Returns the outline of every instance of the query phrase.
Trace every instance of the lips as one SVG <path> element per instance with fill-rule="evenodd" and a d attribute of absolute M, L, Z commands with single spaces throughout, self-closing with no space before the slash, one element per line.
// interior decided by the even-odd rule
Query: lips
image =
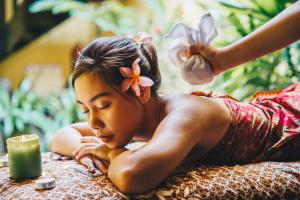
<path fill-rule="evenodd" d="M 107 136 L 100 136 L 100 139 L 104 142 L 109 142 L 113 137 L 113 135 L 109 135 Z"/>

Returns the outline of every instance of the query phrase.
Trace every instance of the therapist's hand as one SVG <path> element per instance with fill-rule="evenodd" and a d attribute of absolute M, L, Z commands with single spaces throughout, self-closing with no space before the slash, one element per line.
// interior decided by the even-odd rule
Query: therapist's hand
<path fill-rule="evenodd" d="M 201 44 L 197 44 L 195 45 L 191 45 L 188 51 L 188 54 L 192 55 L 199 54 L 211 65 L 214 75 L 217 75 L 222 72 L 226 70 L 228 65 L 227 60 L 225 54 L 225 50 L 221 49 L 217 49 L 212 47 Z"/>

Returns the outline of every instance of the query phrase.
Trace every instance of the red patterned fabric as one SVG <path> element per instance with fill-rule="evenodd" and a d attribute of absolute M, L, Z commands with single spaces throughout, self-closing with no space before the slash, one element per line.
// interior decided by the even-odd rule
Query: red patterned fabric
<path fill-rule="evenodd" d="M 300 82 L 278 92 L 261 92 L 256 94 L 254 100 L 250 103 L 243 103 L 227 97 L 221 97 L 231 114 L 231 122 L 228 131 L 220 142 L 211 151 L 207 153 L 202 162 L 221 164 L 240 164 L 249 163 L 272 160 L 275 161 L 285 161 L 300 160 Z M 191 94 L 197 95 L 195 92 Z"/>

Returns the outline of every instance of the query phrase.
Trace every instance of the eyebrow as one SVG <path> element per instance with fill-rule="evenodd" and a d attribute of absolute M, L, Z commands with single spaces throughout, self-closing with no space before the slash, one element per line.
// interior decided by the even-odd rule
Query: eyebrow
<path fill-rule="evenodd" d="M 108 96 L 111 94 L 107 92 L 103 92 L 105 93 L 99 93 L 92 97 L 89 101 L 89 102 L 93 102 L 99 98 L 101 97 Z M 82 104 L 83 104 L 81 101 L 77 100 L 76 101 L 77 103 Z"/>

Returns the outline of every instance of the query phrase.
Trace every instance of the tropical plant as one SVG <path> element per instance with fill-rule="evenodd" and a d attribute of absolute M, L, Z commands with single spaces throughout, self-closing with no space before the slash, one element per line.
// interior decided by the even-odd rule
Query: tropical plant
<path fill-rule="evenodd" d="M 40 97 L 34 94 L 31 90 L 31 81 L 28 79 L 24 79 L 19 88 L 11 92 L 0 87 L 0 133 L 4 148 L 5 146 L 5 139 L 18 135 L 35 133 L 40 136 L 42 149 L 44 151 L 48 150 L 47 144 L 51 135 L 60 128 L 69 124 L 83 120 L 81 113 L 76 105 L 75 96 L 70 87 L 67 88 L 57 96 Z"/>
<path fill-rule="evenodd" d="M 44 114 L 43 109 L 43 101 L 38 97 L 31 92 L 30 93 L 31 81 L 26 78 L 21 84 L 19 88 L 12 92 L 6 90 L 0 87 L 1 92 L 0 93 L 0 133 L 2 133 L 3 141 L 4 142 L 6 138 L 22 134 L 35 133 L 41 136 L 44 131 L 48 130 L 51 126 L 51 122 L 48 117 Z M 46 143 L 43 139 L 41 143 Z M 5 146 L 5 142 L 3 145 Z"/>
<path fill-rule="evenodd" d="M 68 84 L 68 85 L 59 95 L 55 96 L 48 96 L 45 103 L 44 108 L 46 111 L 47 109 L 47 113 L 55 122 L 55 123 L 58 127 L 62 127 L 72 123 L 79 122 L 84 120 L 82 113 L 77 105 L 76 101 L 76 97 L 73 89 L 71 86 L 71 82 L 70 84 L 71 79 L 69 79 Z"/>
<path fill-rule="evenodd" d="M 258 90 L 268 90 L 281 89 L 300 80 L 300 43 L 299 42 L 289 46 L 284 49 L 255 60 L 233 70 L 226 71 L 215 83 L 212 88 L 221 88 L 228 94 L 230 94 L 240 99 L 249 98 L 251 94 Z M 223 38 L 231 38 L 226 36 L 230 35 L 233 39 L 220 42 L 219 44 L 225 45 L 233 42 L 238 39 L 247 35 L 255 30 L 260 26 L 270 20 L 288 6 L 292 4 L 296 0 L 269 0 L 253 1 L 248 0 L 236 1 L 216 0 L 220 5 L 216 6 L 223 17 L 221 18 L 222 22 L 217 24 L 224 24 L 227 26 L 219 27 L 217 28 L 222 29 Z M 203 2 L 197 1 L 201 7 L 205 6 Z"/>
<path fill-rule="evenodd" d="M 88 3 L 75 0 L 40 0 L 35 2 L 30 6 L 29 11 L 33 13 L 44 11 L 52 11 L 53 14 L 65 13 L 69 13 L 70 16 L 77 16 L 86 18 L 92 21 L 99 27 L 101 31 L 106 31 L 121 34 L 131 34 L 136 33 L 137 27 L 140 27 L 131 19 L 135 19 L 138 17 L 134 9 L 130 7 L 125 5 L 119 1 L 108 1 Z"/>

